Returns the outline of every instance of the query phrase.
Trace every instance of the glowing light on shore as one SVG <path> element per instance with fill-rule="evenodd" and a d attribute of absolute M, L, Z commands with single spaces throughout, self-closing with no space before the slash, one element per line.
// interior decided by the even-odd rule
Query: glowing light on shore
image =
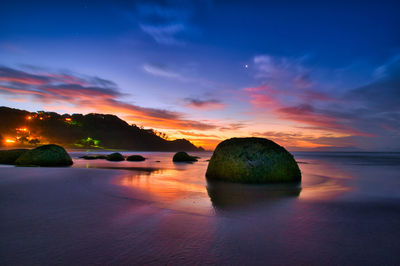
<path fill-rule="evenodd" d="M 17 128 L 16 130 L 19 131 L 26 132 L 29 130 L 26 128 Z"/>
<path fill-rule="evenodd" d="M 13 139 L 5 139 L 5 143 L 7 144 L 11 144 L 17 142 Z"/>
<path fill-rule="evenodd" d="M 70 122 L 73 120 L 70 118 L 65 118 L 65 121 Z"/>
<path fill-rule="evenodd" d="M 26 119 L 28 120 L 32 120 L 32 116 L 27 116 Z"/>

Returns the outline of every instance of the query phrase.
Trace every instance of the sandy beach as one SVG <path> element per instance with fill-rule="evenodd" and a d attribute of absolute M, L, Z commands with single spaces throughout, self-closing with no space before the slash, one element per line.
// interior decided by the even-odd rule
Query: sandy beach
<path fill-rule="evenodd" d="M 259 265 L 267 263 L 273 265 L 295 264 L 302 265 L 375 265 L 380 264 L 397 265 L 400 261 L 395 255 L 400 248 L 398 227 L 400 218 L 399 165 L 399 154 L 330 154 L 324 155 L 308 153 L 296 155 L 303 174 L 303 183 L 298 186 L 265 186 L 259 187 L 206 182 L 204 174 L 210 154 L 203 153 L 199 162 L 192 164 L 174 164 L 170 161 L 171 153 L 145 153 L 146 162 L 130 162 L 115 163 L 100 161 L 86 161 L 78 158 L 81 154 L 73 152 L 74 166 L 66 168 L 33 168 L 6 166 L 0 167 L 0 204 L 1 222 L 0 259 L 1 265 L 33 265 L 144 264 L 178 264 Z"/>

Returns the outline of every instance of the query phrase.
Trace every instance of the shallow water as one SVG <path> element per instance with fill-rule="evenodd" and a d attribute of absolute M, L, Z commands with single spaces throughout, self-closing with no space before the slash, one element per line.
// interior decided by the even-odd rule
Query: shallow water
<path fill-rule="evenodd" d="M 233 184 L 218 182 L 207 182 L 204 176 L 211 153 L 193 153 L 201 158 L 193 164 L 175 163 L 171 160 L 173 153 L 140 152 L 147 160 L 143 162 L 108 162 L 104 160 L 83 160 L 78 157 L 87 153 L 71 152 L 75 164 L 70 168 L 44 168 L 0 167 L 0 202 L 1 220 L 0 265 L 29 264 L 191 264 L 254 265 L 259 264 L 354 265 L 399 264 L 400 234 L 400 153 L 294 153 L 302 172 L 302 184 L 279 184 L 258 186 Z"/>

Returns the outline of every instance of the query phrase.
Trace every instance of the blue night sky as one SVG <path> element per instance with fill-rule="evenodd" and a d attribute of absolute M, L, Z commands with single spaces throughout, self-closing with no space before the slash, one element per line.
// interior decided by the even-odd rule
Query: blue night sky
<path fill-rule="evenodd" d="M 166 132 L 172 138 L 184 138 L 210 149 L 223 139 L 235 136 L 263 136 L 274 140 L 292 150 L 320 149 L 365 150 L 400 150 L 400 2 L 394 1 L 153 1 L 35 1 L 3 0 L 0 4 L 0 105 L 33 111 L 44 110 L 66 113 L 113 113 L 132 123 Z"/>

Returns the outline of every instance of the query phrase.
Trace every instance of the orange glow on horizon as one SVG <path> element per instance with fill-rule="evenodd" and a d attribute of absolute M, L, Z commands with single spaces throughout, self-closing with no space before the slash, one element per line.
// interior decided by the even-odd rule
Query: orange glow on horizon
<path fill-rule="evenodd" d="M 140 127 L 151 128 L 159 132 L 165 133 L 170 141 L 178 139 L 185 139 L 191 142 L 198 147 L 200 146 L 207 150 L 214 150 L 217 145 L 224 140 L 235 137 L 262 137 L 270 139 L 291 150 L 303 150 L 314 149 L 337 146 L 337 144 L 343 144 L 343 139 L 353 134 L 345 132 L 339 132 L 330 130 L 318 129 L 306 129 L 298 130 L 302 123 L 290 122 L 283 123 L 280 119 L 272 117 L 268 118 L 273 125 L 273 130 L 262 121 L 242 123 L 232 120 L 187 120 L 177 113 L 177 117 L 155 117 L 141 110 L 137 110 L 126 104 L 112 104 L 98 97 L 98 101 L 92 101 L 90 106 L 86 106 L 81 108 L 62 105 L 52 106 L 46 106 L 44 110 L 60 112 L 79 112 L 84 114 L 96 112 L 101 113 L 108 113 L 116 115 L 130 124 L 134 124 Z M 350 146 L 349 140 L 345 144 Z M 39 119 L 44 120 L 40 115 Z M 68 121 L 65 117 L 63 121 Z"/>
<path fill-rule="evenodd" d="M 5 143 L 10 144 L 17 142 L 16 141 L 12 139 L 5 139 Z"/>
<path fill-rule="evenodd" d="M 303 148 L 315 148 L 326 147 L 330 147 L 333 145 L 322 144 L 314 143 L 309 141 L 305 141 L 300 140 L 296 141 L 296 147 Z"/>

